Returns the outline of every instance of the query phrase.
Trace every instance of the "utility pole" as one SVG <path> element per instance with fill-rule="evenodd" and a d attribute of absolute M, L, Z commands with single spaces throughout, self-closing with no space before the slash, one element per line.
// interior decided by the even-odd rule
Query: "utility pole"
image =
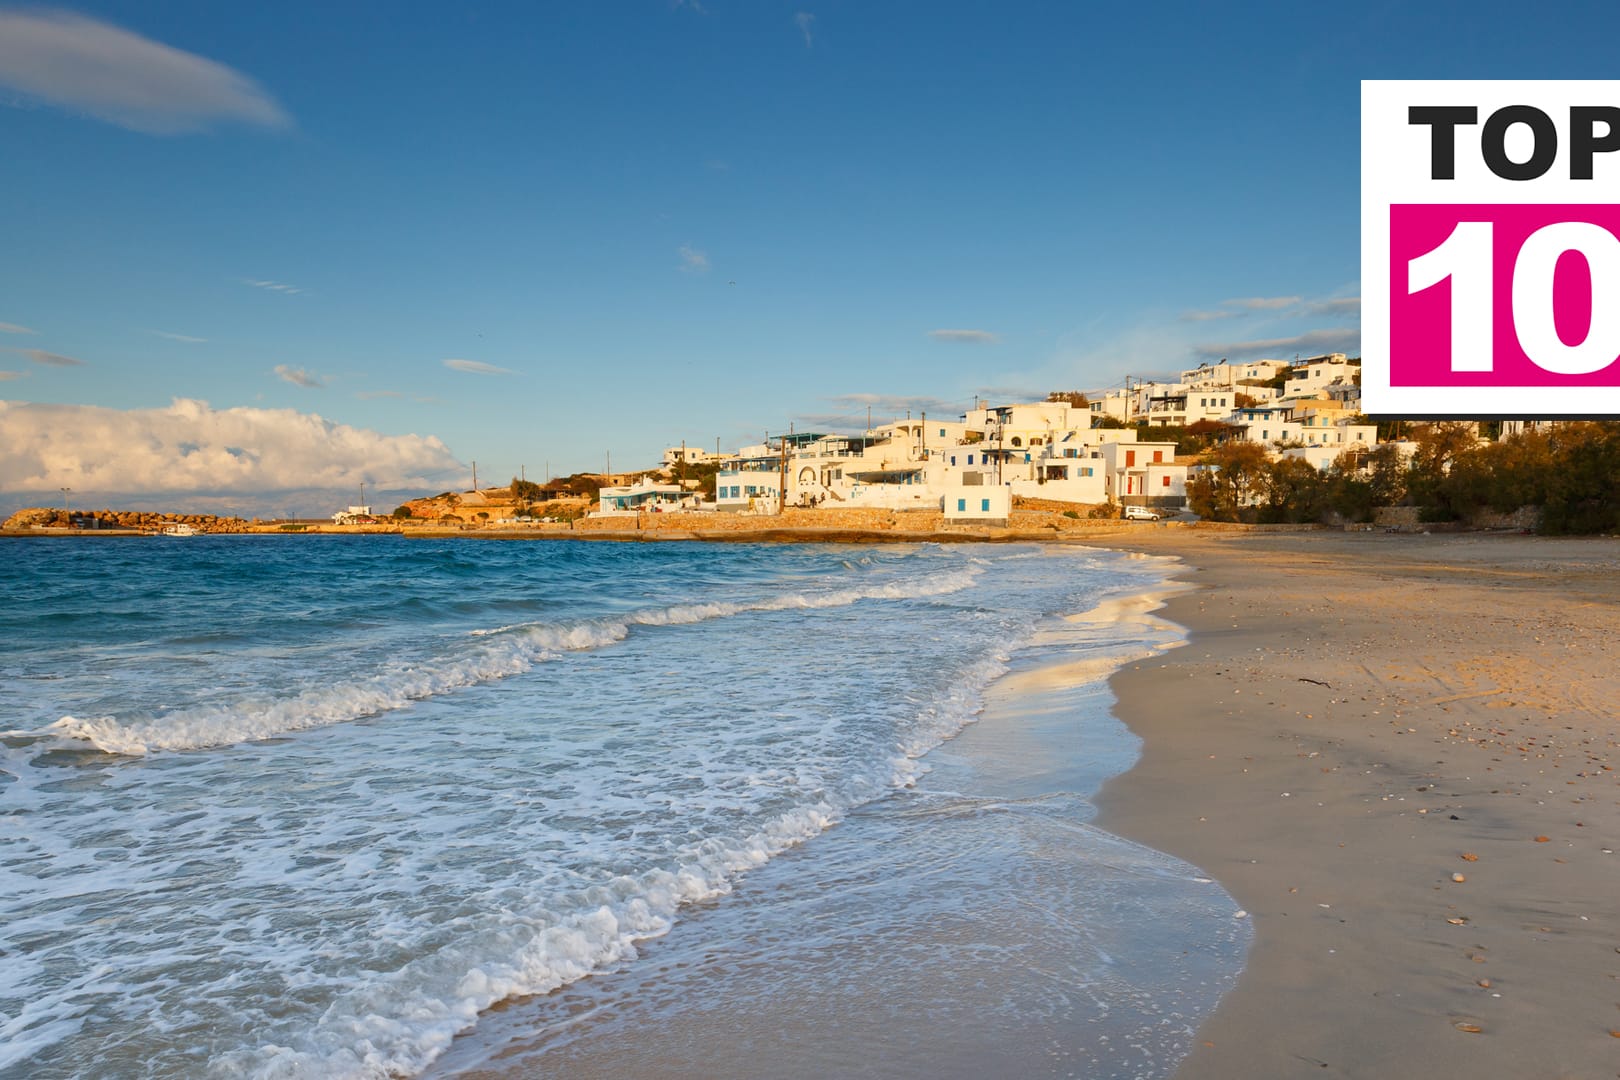
<path fill-rule="evenodd" d="M 684 489 L 686 457 L 686 442 L 683 437 L 679 461 L 678 478 L 681 485 Z"/>
<path fill-rule="evenodd" d="M 472 491 L 476 493 L 478 488 L 476 464 L 476 460 L 472 460 Z"/>
<path fill-rule="evenodd" d="M 777 515 L 783 515 L 785 508 L 787 469 L 787 437 L 782 437 L 780 441 L 780 466 L 779 493 Z"/>

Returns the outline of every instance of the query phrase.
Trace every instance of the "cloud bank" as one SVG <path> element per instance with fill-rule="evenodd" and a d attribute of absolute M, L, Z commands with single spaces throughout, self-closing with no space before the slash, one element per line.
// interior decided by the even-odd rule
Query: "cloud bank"
<path fill-rule="evenodd" d="M 275 129 L 291 127 L 291 119 L 278 103 L 250 77 L 209 59 L 168 46 L 106 22 L 64 11 L 13 9 L 0 11 L 0 84 L 29 98 L 147 134 L 172 135 L 205 130 L 221 122 L 237 122 Z"/>
<path fill-rule="evenodd" d="M 123 410 L 92 406 L 0 401 L 0 491 L 54 493 L 63 487 L 112 505 L 121 496 L 263 495 L 321 488 L 351 493 L 363 481 L 395 488 L 437 488 L 464 470 L 438 437 L 380 434 L 289 409 L 236 408 L 217 410 L 202 401 L 176 398 L 167 408 Z"/>
<path fill-rule="evenodd" d="M 0 322 L 0 333 L 21 334 L 32 335 L 37 334 L 37 331 L 20 325 L 4 322 Z"/>

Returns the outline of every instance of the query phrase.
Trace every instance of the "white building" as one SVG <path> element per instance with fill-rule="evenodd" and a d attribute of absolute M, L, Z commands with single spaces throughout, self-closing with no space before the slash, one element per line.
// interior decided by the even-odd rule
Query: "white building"
<path fill-rule="evenodd" d="M 719 455 L 699 447 L 682 446 L 666 448 L 663 452 L 662 463 L 665 469 L 675 469 L 683 465 L 701 465 L 717 460 Z"/>
<path fill-rule="evenodd" d="M 679 485 L 656 483 L 644 480 L 628 487 L 604 487 L 599 490 L 599 507 L 597 514 L 603 516 L 631 515 L 644 511 L 658 512 L 695 507 L 698 501 L 696 496 Z"/>
<path fill-rule="evenodd" d="M 1008 486 L 988 486 L 973 488 L 960 488 L 955 491 L 947 491 L 940 500 L 945 520 L 949 523 L 970 523 L 1000 525 L 1005 526 L 1010 518 L 1012 494 Z"/>

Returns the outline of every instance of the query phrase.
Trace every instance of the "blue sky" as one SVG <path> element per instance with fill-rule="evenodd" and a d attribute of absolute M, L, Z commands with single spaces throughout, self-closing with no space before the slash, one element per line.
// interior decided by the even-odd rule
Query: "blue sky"
<path fill-rule="evenodd" d="M 321 492 L 433 490 L 511 476 L 652 464 L 667 444 L 736 445 L 788 426 L 851 429 L 913 409 L 954 414 L 978 394 L 1004 400 L 1176 370 L 1201 360 L 1359 349 L 1358 85 L 1362 78 L 1604 78 L 1619 17 L 1611 5 L 1132 5 L 628 0 L 601 4 L 231 4 L 149 1 L 0 9 L 0 477 L 0 507 L 66 486 L 88 501 L 327 512 Z"/>

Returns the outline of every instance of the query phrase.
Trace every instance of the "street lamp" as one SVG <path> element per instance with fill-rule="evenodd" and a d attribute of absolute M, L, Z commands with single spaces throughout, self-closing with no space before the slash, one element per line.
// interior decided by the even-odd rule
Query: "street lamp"
<path fill-rule="evenodd" d="M 67 518 L 71 527 L 71 512 L 68 503 L 68 496 L 71 490 L 70 487 L 63 486 L 59 489 L 62 493 L 64 497 L 64 513 Z"/>

